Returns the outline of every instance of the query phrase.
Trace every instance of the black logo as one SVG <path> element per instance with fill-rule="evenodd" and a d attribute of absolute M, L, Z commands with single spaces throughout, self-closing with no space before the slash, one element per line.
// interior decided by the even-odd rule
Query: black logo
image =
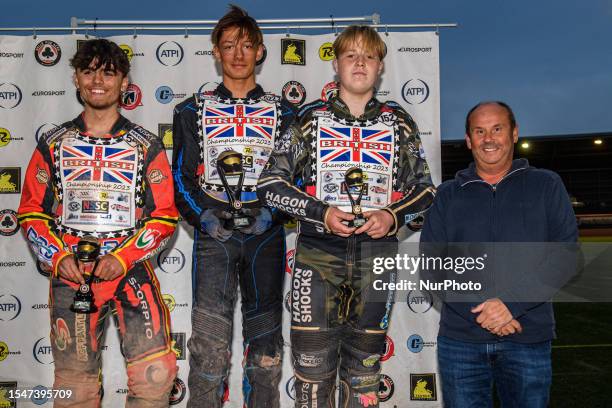
<path fill-rule="evenodd" d="M 18 221 L 16 212 L 10 209 L 5 209 L 0 211 L 0 235 L 6 236 L 10 236 L 16 234 L 20 227 Z"/>
<path fill-rule="evenodd" d="M 164 145 L 165 149 L 173 149 L 173 139 L 172 124 L 160 123 L 158 126 L 158 135 Z"/>
<path fill-rule="evenodd" d="M 174 385 L 170 394 L 169 404 L 174 405 L 179 404 L 184 398 L 186 394 L 186 387 L 184 383 L 181 379 L 177 377 L 174 382 Z"/>
<path fill-rule="evenodd" d="M 426 290 L 422 291 L 415 290 L 408 293 L 407 300 L 407 304 L 410 309 L 413 313 L 426 313 L 433 307 L 434 301 L 432 293 Z"/>
<path fill-rule="evenodd" d="M 411 105 L 421 104 L 427 100 L 430 94 L 430 90 L 428 84 L 424 81 L 420 79 L 409 79 L 402 87 L 402 97 L 404 101 Z"/>
<path fill-rule="evenodd" d="M 56 65 L 60 61 L 61 57 L 61 49 L 59 45 L 53 41 L 47 40 L 39 42 L 35 48 L 34 55 L 37 62 L 42 65 L 47 67 Z"/>
<path fill-rule="evenodd" d="M 20 88 L 16 84 L 12 83 L 4 82 L 6 83 L 0 83 L 0 108 L 8 109 L 12 109 L 16 107 L 21 103 L 22 99 L 22 92 Z"/>
<path fill-rule="evenodd" d="M 435 374 L 431 373 L 421 374 L 414 374 L 410 373 L 410 400 L 429 401 L 436 401 L 437 399 L 436 385 Z"/>
<path fill-rule="evenodd" d="M 302 65 L 302 66 L 306 65 L 305 52 L 305 48 L 306 44 L 305 40 L 294 39 L 288 38 L 282 38 L 281 41 L 281 64 Z"/>
<path fill-rule="evenodd" d="M 186 346 L 185 348 L 186 342 L 186 333 L 171 333 L 172 349 L 176 356 L 176 360 L 186 360 L 186 352 L 185 354 Z"/>
<path fill-rule="evenodd" d="M 384 374 L 380 374 L 380 383 L 379 387 L 378 396 L 381 402 L 385 402 L 389 400 L 393 396 L 394 392 L 394 383 L 392 379 L 388 376 Z"/>
<path fill-rule="evenodd" d="M 0 167 L 0 194 L 17 194 L 21 193 L 21 167 Z"/>

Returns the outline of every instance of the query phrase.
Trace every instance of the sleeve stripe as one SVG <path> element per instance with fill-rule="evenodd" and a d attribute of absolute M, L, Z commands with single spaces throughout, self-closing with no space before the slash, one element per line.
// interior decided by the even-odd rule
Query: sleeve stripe
<path fill-rule="evenodd" d="M 181 193 L 186 201 L 192 209 L 194 211 L 198 214 L 201 214 L 202 210 L 196 203 L 194 199 L 190 196 L 184 185 L 182 181 L 182 175 L 181 170 L 183 162 L 183 150 L 180 150 L 178 159 L 177 164 L 177 169 L 173 173 L 174 179 L 179 192 Z"/>

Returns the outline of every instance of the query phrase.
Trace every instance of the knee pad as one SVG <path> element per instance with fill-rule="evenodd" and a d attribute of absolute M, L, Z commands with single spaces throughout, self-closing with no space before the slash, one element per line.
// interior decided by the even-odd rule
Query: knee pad
<path fill-rule="evenodd" d="M 343 368 L 360 373 L 377 373 L 380 368 L 380 359 L 384 352 L 385 346 L 385 333 L 370 333 L 358 330 L 351 330 L 342 345 L 342 364 Z"/>
<path fill-rule="evenodd" d="M 215 338 L 226 342 L 230 341 L 232 333 L 232 324 L 233 322 L 222 316 L 196 306 L 192 310 L 192 327 L 193 335 L 201 335 L 206 337 Z"/>
<path fill-rule="evenodd" d="M 282 307 L 280 304 L 279 307 L 269 311 L 244 319 L 243 328 L 245 340 L 250 343 L 257 339 L 280 331 L 282 326 Z"/>
<path fill-rule="evenodd" d="M 176 363 L 176 355 L 171 351 L 160 356 L 152 358 L 146 358 L 129 364 L 127 369 L 128 379 L 128 387 L 130 396 L 145 400 L 151 400 L 168 399 L 170 393 L 178 370 Z"/>
<path fill-rule="evenodd" d="M 61 369 L 56 367 L 55 372 L 55 378 L 53 388 L 58 389 L 70 390 L 72 393 L 70 398 L 55 400 L 54 407 L 79 407 L 90 408 L 99 407 L 101 395 L 101 380 L 99 374 L 92 374 L 78 370 L 70 369 Z"/>
<path fill-rule="evenodd" d="M 315 381 L 325 379 L 336 374 L 338 363 L 338 343 L 329 331 L 310 331 L 292 330 L 291 336 L 293 363 L 296 374 L 300 375 L 305 379 Z"/>

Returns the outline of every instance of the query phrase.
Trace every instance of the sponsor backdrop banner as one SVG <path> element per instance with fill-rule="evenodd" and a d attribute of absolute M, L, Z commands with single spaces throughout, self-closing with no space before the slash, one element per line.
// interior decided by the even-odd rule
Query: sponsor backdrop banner
<path fill-rule="evenodd" d="M 76 100 L 69 60 L 85 36 L 63 35 L 59 36 L 0 36 L 0 277 L 0 406 L 15 406 L 2 389 L 51 388 L 53 380 L 53 358 L 51 353 L 48 299 L 48 279 L 40 274 L 17 224 L 16 215 L 25 170 L 38 138 L 46 131 L 76 116 L 82 110 Z M 130 36 L 109 37 L 124 49 L 131 61 L 130 87 L 124 96 L 122 114 L 160 136 L 171 160 L 172 135 L 172 107 L 195 92 L 213 90 L 221 80 L 219 67 L 214 60 L 209 36 Z M 381 393 L 382 407 L 431 407 L 442 406 L 435 354 L 438 315 L 430 293 L 411 292 L 407 297 L 396 299 L 384 360 Z M 388 48 L 382 82 L 376 87 L 380 100 L 396 100 L 414 117 L 420 129 L 425 151 L 436 185 L 440 182 L 439 56 L 438 37 L 432 32 L 405 33 L 391 32 L 382 36 Z M 292 35 L 265 35 L 266 58 L 257 68 L 258 82 L 268 91 L 284 95 L 297 105 L 328 95 L 334 79 L 331 45 L 335 35 Z M 192 231 L 186 224 L 182 224 L 170 245 L 153 260 L 165 300 L 170 308 L 179 372 L 170 404 L 185 407 L 188 396 L 187 379 L 189 369 L 186 342 L 190 335 Z M 113 321 L 108 318 L 108 331 L 103 352 L 104 407 L 123 406 L 127 391 L 125 370 Z M 241 323 L 237 314 L 228 407 L 242 407 L 240 370 L 242 357 Z M 294 395 L 287 313 L 284 326 L 285 346 L 283 378 L 280 387 L 283 407 L 292 407 Z M 293 261 L 295 234 L 289 229 L 285 289 L 286 309 L 290 308 L 289 282 Z M 17 402 L 20 407 L 51 405 L 51 401 L 35 397 Z M 418 241 L 418 233 L 406 229 L 403 239 Z"/>

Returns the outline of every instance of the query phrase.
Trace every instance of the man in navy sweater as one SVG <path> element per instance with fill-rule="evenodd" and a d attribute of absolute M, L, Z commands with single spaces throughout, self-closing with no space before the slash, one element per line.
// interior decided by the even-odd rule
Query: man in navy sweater
<path fill-rule="evenodd" d="M 526 159 L 513 160 L 514 145 L 518 139 L 518 129 L 512 109 L 503 102 L 482 102 L 471 109 L 466 118 L 466 141 L 475 161 L 466 169 L 458 172 L 455 178 L 442 184 L 425 221 L 420 242 L 436 245 L 448 243 L 504 243 L 501 248 L 506 249 L 519 242 L 542 243 L 558 248 L 576 243 L 578 235 L 576 221 L 567 192 L 559 176 L 554 172 L 530 167 Z M 487 296 L 479 301 L 449 301 L 456 294 L 444 296 L 438 341 L 438 357 L 445 407 L 492 407 L 492 387 L 494 382 L 503 407 L 547 407 L 551 380 L 551 340 L 555 337 L 552 304 L 541 294 L 547 292 L 535 290 L 532 299 L 525 293 L 518 302 L 516 296 L 505 296 L 510 292 L 516 295 L 518 291 L 495 285 L 500 296 Z M 532 282 L 552 282 L 552 288 L 562 286 L 574 269 L 569 258 L 544 257 L 543 264 L 531 264 L 520 270 L 514 269 L 510 277 L 529 276 L 529 282 L 515 285 L 521 289 L 538 285 Z M 494 276 L 495 282 L 503 281 L 504 277 Z"/>

